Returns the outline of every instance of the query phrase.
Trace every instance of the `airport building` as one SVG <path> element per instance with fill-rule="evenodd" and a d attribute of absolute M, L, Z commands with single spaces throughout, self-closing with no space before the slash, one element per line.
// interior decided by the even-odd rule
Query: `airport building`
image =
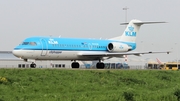
<path fill-rule="evenodd" d="M 149 69 L 156 69 L 169 70 L 179 70 L 180 68 L 180 63 L 178 62 L 166 62 L 159 64 L 161 63 L 155 62 L 150 62 L 146 63 L 146 68 Z"/>

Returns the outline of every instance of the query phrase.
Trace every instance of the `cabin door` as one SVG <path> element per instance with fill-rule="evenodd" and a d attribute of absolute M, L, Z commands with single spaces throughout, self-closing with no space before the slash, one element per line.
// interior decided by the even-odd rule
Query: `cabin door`
<path fill-rule="evenodd" d="M 40 40 L 42 47 L 41 56 L 46 56 L 47 54 L 48 48 L 47 43 L 45 39 L 40 39 Z"/>

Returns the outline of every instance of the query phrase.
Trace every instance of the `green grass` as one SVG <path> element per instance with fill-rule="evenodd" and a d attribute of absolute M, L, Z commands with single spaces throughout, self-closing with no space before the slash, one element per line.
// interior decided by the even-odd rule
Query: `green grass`
<path fill-rule="evenodd" d="M 150 70 L 82 70 L 76 69 L 78 70 L 64 69 L 0 69 L 0 101 L 177 101 L 178 97 L 180 98 L 180 71 Z"/>

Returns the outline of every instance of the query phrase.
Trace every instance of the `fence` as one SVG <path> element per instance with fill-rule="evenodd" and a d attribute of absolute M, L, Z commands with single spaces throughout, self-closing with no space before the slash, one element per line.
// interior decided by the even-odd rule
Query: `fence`
<path fill-rule="evenodd" d="M 55 64 L 51 65 L 37 65 L 36 68 L 71 68 L 71 65 L 63 64 Z M 0 68 L 30 68 L 30 65 L 28 64 L 19 64 L 15 65 L 0 65 Z M 139 65 L 129 65 L 129 68 L 104 68 L 107 69 L 146 69 L 145 66 Z M 80 65 L 80 68 L 84 68 L 85 70 L 86 66 L 84 65 Z M 90 69 L 95 69 L 95 67 L 89 67 L 91 68 L 87 68 Z"/>

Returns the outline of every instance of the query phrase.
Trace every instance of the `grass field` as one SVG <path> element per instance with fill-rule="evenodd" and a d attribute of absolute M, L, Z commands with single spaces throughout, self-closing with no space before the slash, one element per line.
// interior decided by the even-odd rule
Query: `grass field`
<path fill-rule="evenodd" d="M 0 69 L 0 101 L 178 101 L 180 98 L 180 71 L 174 71 L 168 70 L 170 71 L 160 70 L 83 70 L 75 69 L 77 70 L 65 69 Z"/>

